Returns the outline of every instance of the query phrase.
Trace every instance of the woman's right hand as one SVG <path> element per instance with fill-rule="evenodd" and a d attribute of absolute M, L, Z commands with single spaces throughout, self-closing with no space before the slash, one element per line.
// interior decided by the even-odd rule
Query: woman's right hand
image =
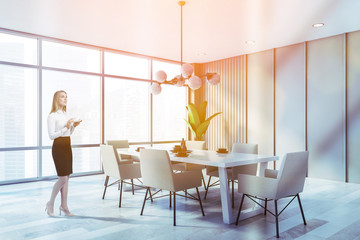
<path fill-rule="evenodd" d="M 71 125 L 73 124 L 74 120 L 73 118 L 72 118 L 68 120 L 66 126 L 67 129 L 70 129 Z"/>

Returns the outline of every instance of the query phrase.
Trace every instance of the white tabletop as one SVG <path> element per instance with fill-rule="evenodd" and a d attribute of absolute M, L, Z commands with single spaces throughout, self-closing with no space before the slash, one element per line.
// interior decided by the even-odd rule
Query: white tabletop
<path fill-rule="evenodd" d="M 267 156 L 254 154 L 234 153 L 233 152 L 226 154 L 220 154 L 214 151 L 202 150 L 195 150 L 197 151 L 192 151 L 188 157 L 176 157 L 174 154 L 170 155 L 171 161 L 179 161 L 187 163 L 197 164 L 209 166 L 222 167 L 231 167 L 244 165 L 256 163 L 266 162 L 279 159 L 277 156 Z"/>
<path fill-rule="evenodd" d="M 237 153 L 232 152 L 225 154 L 220 154 L 215 151 L 203 150 L 192 150 L 188 157 L 176 157 L 175 154 L 168 150 L 169 156 L 171 161 L 175 161 L 194 164 L 210 166 L 221 167 L 225 168 L 226 167 L 231 167 L 245 165 L 249 164 L 267 162 L 277 160 L 280 158 L 277 156 L 269 156 L 253 154 Z M 136 152 L 134 148 L 122 148 L 118 150 L 119 154 L 126 154 L 136 156 L 140 156 L 140 152 Z M 162 150 L 166 150 L 168 149 L 160 149 Z"/>

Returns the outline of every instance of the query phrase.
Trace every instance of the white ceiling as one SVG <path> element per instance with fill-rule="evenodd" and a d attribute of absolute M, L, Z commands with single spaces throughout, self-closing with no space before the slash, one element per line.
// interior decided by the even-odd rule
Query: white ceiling
<path fill-rule="evenodd" d="M 188 0 L 183 8 L 183 56 L 185 62 L 207 62 L 264 50 L 353 31 L 360 30 L 360 0 Z M 0 27 L 105 47 L 157 57 L 180 61 L 180 7 L 177 0 L 0 0 Z M 313 28 L 311 24 L 322 22 L 326 25 L 321 28 Z M 256 40 L 254 45 L 246 44 L 245 40 Z M 198 56 L 201 52 L 206 52 L 206 56 Z"/>

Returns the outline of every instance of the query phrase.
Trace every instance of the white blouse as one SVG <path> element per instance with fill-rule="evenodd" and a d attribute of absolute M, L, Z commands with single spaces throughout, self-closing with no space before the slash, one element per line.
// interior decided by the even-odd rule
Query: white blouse
<path fill-rule="evenodd" d="M 62 110 L 58 110 L 57 112 L 50 113 L 47 120 L 48 124 L 48 133 L 51 140 L 53 140 L 59 137 L 63 137 L 70 136 L 73 132 L 74 131 L 74 127 L 72 124 L 69 130 L 66 126 L 67 122 L 70 118 L 67 113 Z"/>

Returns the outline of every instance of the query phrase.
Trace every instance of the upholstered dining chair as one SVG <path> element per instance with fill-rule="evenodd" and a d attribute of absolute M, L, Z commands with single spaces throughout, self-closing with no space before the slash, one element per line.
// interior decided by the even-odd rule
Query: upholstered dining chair
<path fill-rule="evenodd" d="M 147 149 L 140 149 L 140 162 L 142 177 L 145 186 L 147 186 L 147 191 L 146 191 L 142 208 L 140 215 L 143 215 L 146 200 L 148 200 L 147 195 L 150 191 L 150 187 L 170 191 L 170 196 L 173 195 L 173 225 L 176 226 L 176 196 L 180 196 L 185 197 L 184 195 L 177 194 L 176 192 L 181 191 L 188 190 L 186 189 L 196 188 L 197 198 L 190 194 L 187 197 L 195 200 L 199 201 L 200 206 L 203 216 L 205 216 L 202 205 L 201 199 L 199 193 L 198 187 L 201 186 L 201 178 L 200 171 L 186 171 L 175 173 L 172 168 L 167 150 Z M 154 197 L 155 194 L 151 195 Z M 171 197 L 170 200 L 171 203 Z"/>
<path fill-rule="evenodd" d="M 108 140 L 106 141 L 107 145 L 111 145 L 113 146 L 115 150 L 121 148 L 127 148 L 131 147 L 129 145 L 128 140 Z M 132 159 L 133 158 L 129 155 L 126 155 L 122 154 L 121 157 L 121 161 L 128 161 Z"/>
<path fill-rule="evenodd" d="M 109 145 L 105 145 L 101 144 L 100 147 L 101 158 L 104 172 L 106 176 L 105 182 L 104 186 L 105 186 L 102 199 L 104 199 L 106 193 L 107 187 L 111 186 L 120 182 L 120 190 L 119 209 L 121 206 L 122 195 L 123 187 L 123 183 L 134 185 L 130 183 L 123 181 L 125 180 L 141 177 L 140 164 L 135 162 L 120 161 L 118 154 L 114 150 L 113 146 Z M 109 178 L 111 177 L 117 179 L 114 183 L 109 184 Z"/>
<path fill-rule="evenodd" d="M 237 181 L 237 176 L 239 173 L 243 174 L 256 175 L 257 169 L 257 164 L 251 164 L 249 165 L 240 166 L 229 168 L 227 170 L 227 175 L 232 187 L 232 207 L 234 207 L 234 184 L 236 179 Z M 232 152 L 239 153 L 258 154 L 258 144 L 240 143 L 234 143 L 232 147 Z M 219 177 L 218 169 L 217 167 L 207 166 L 206 168 L 206 172 L 209 177 L 204 199 L 206 199 L 206 198 L 209 188 L 218 185 L 218 180 L 215 182 L 211 184 L 211 178 L 214 177 Z"/>
<path fill-rule="evenodd" d="M 183 163 L 172 163 L 172 166 L 173 170 L 178 171 L 194 171 L 200 170 L 201 172 L 201 179 L 202 179 L 205 190 L 206 190 L 206 185 L 204 177 L 202 171 L 205 167 L 205 166 L 195 164 Z M 206 148 L 206 142 L 204 141 L 187 141 L 185 142 L 187 150 L 205 150 Z"/>
<path fill-rule="evenodd" d="M 120 154 L 120 158 L 117 152 L 117 149 L 124 148 L 128 148 L 130 147 L 128 141 L 129 140 L 108 140 L 105 142 L 109 145 L 112 145 L 116 154 L 118 161 L 123 164 L 130 163 L 132 163 L 134 160 L 132 156 L 124 154 Z M 135 180 L 131 179 L 131 183 L 132 193 L 134 196 L 134 181 Z M 140 179 L 136 179 L 141 183 L 142 183 Z M 120 190 L 120 186 L 119 184 L 119 188 Z"/>
<path fill-rule="evenodd" d="M 238 192 L 243 193 L 237 217 L 236 224 L 237 226 L 245 196 L 247 197 L 263 208 L 265 213 L 267 212 L 276 217 L 276 235 L 279 239 L 279 228 L 278 217 L 295 198 L 297 197 L 304 225 L 306 225 L 306 222 L 299 195 L 303 190 L 308 164 L 308 158 L 309 154 L 308 151 L 287 153 L 284 157 L 278 172 L 274 171 L 268 171 L 268 177 L 263 177 L 240 174 L 238 174 Z M 282 198 L 286 198 L 288 197 L 292 197 L 288 204 L 279 212 L 277 201 Z M 275 210 L 275 214 L 267 209 L 267 202 L 273 200 L 274 200 Z M 264 207 L 254 199 L 266 201 Z"/>

